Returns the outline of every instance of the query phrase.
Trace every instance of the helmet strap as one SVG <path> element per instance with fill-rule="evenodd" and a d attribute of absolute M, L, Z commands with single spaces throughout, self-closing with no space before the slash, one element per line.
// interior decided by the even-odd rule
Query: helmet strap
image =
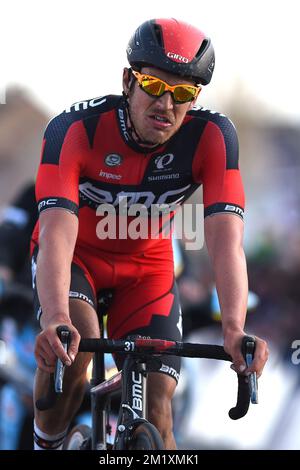
<path fill-rule="evenodd" d="M 125 99 L 126 110 L 127 112 L 129 122 L 128 131 L 132 140 L 142 146 L 153 147 L 157 147 L 157 144 L 153 144 L 153 143 L 146 140 L 143 140 L 139 135 L 135 127 L 131 117 L 130 112 L 128 100 L 128 96 L 129 95 L 124 92 L 123 91 L 123 95 Z"/>

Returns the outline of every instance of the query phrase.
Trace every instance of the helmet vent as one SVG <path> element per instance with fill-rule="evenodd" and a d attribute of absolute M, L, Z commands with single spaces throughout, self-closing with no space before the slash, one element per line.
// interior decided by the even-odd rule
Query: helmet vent
<path fill-rule="evenodd" d="M 202 42 L 202 43 L 196 55 L 196 59 L 197 58 L 199 59 L 205 51 L 207 49 L 209 41 L 207 40 L 209 39 L 204 39 Z"/>
<path fill-rule="evenodd" d="M 157 24 L 154 24 L 153 27 L 155 37 L 159 46 L 162 47 L 163 47 L 163 38 L 162 33 L 161 26 Z"/>

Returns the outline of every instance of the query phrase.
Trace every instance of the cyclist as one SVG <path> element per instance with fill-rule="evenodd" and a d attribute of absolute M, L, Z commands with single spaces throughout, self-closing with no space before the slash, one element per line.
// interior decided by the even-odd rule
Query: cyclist
<path fill-rule="evenodd" d="M 134 237 L 129 234 L 129 225 L 135 219 L 130 211 L 137 202 L 149 211 L 148 221 L 153 220 L 151 209 L 154 204 L 168 206 L 173 210 L 159 215 L 159 232 L 163 231 L 165 222 L 174 217 L 174 207 L 182 203 L 203 183 L 206 243 L 213 263 L 222 312 L 225 348 L 232 356 L 235 369 L 247 373 L 254 370 L 260 375 L 267 358 L 267 345 L 258 337 L 255 359 L 247 371 L 240 352 L 247 302 L 247 278 L 245 258 L 242 247 L 244 194 L 238 164 L 238 143 L 235 128 L 225 116 L 202 109 L 193 109 L 202 85 L 210 83 L 214 68 L 214 51 L 211 41 L 197 28 L 175 19 L 157 19 L 144 22 L 134 33 L 127 47 L 127 55 L 130 67 L 123 70 L 123 95 L 102 97 L 74 104 L 52 120 L 46 129 L 36 187 L 36 195 L 40 211 L 39 222 L 33 233 L 33 279 L 36 309 L 42 330 L 37 337 L 35 351 L 38 366 L 35 389 L 35 399 L 45 394 L 48 384 L 48 373 L 53 371 L 56 357 L 60 357 L 67 366 L 65 392 L 51 411 L 35 413 L 35 449 L 60 449 L 68 426 L 83 397 L 86 368 L 91 358 L 89 354 L 76 355 L 80 337 L 96 337 L 100 335 L 95 308 L 97 291 L 104 288 L 113 288 L 114 296 L 108 311 L 108 335 L 113 338 L 122 338 L 132 334 L 181 340 L 181 316 L 174 274 L 171 238 L 159 236 Z M 149 380 L 149 419 L 160 430 L 167 449 L 175 448 L 172 426 L 171 400 L 178 380 L 180 365 L 178 357 L 165 358 L 160 371 L 151 373 Z M 59 324 L 68 324 L 73 335 L 68 355 L 64 351 L 55 333 Z M 128 230 L 126 236 L 118 231 L 104 235 L 112 218 L 117 229 L 126 221 Z"/>

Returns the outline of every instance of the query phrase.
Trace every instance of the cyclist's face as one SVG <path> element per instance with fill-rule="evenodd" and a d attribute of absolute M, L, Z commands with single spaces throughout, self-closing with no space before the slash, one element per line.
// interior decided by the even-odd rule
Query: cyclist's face
<path fill-rule="evenodd" d="M 128 95 L 130 115 L 134 126 L 140 138 L 152 145 L 162 144 L 168 140 L 179 129 L 188 110 L 194 105 L 194 101 L 181 104 L 175 104 L 169 91 L 158 98 L 150 96 L 140 88 L 137 81 L 133 78 L 134 82 L 133 86 L 129 88 L 128 79 L 128 70 L 125 68 L 124 73 L 123 82 L 124 90 Z M 181 83 L 189 83 L 195 85 L 192 81 L 187 80 L 152 67 L 143 67 L 140 73 L 143 73 L 158 77 L 166 82 L 170 85 L 175 85 Z"/>

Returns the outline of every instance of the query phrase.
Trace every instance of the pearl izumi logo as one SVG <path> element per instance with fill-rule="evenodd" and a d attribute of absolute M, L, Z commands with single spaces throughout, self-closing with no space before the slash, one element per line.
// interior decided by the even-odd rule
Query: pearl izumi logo
<path fill-rule="evenodd" d="M 156 167 L 158 170 L 162 170 L 167 169 L 167 168 L 174 159 L 174 154 L 170 153 L 163 155 L 156 158 L 155 161 Z M 168 169 L 170 169 L 169 167 Z"/>
<path fill-rule="evenodd" d="M 110 167 L 119 166 L 122 162 L 122 158 L 120 155 L 116 154 L 110 154 L 105 157 L 105 164 Z"/>
<path fill-rule="evenodd" d="M 179 179 L 180 175 L 179 173 L 170 173 L 168 172 L 172 169 L 170 165 L 174 159 L 174 154 L 170 153 L 160 156 L 156 157 L 155 161 L 154 159 L 156 169 L 152 172 L 157 173 L 165 172 L 165 174 L 154 175 L 148 176 L 148 181 L 161 181 L 173 179 Z"/>

